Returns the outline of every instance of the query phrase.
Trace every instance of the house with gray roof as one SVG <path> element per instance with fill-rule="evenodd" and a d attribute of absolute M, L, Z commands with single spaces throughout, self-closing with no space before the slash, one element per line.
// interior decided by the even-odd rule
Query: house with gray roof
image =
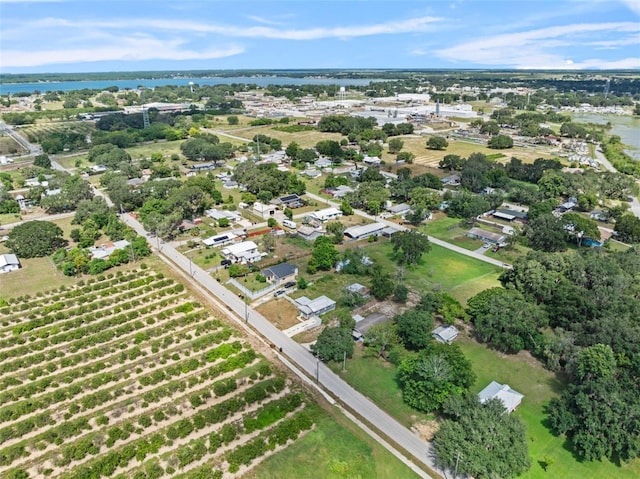
<path fill-rule="evenodd" d="M 264 269 L 261 273 L 266 278 L 268 282 L 277 285 L 296 280 L 298 272 L 297 266 L 285 262 Z"/>
<path fill-rule="evenodd" d="M 21 264 L 18 258 L 15 254 L 2 254 L 0 257 L 0 273 L 6 273 L 20 269 Z"/>
<path fill-rule="evenodd" d="M 441 326 L 432 331 L 432 336 L 436 341 L 449 344 L 455 340 L 459 332 L 454 326 L 450 325 L 448 326 Z"/>
<path fill-rule="evenodd" d="M 518 407 L 524 397 L 524 395 L 514 390 L 507 385 L 498 383 L 496 381 L 492 381 L 489 385 L 482 390 L 478 395 L 481 403 L 484 403 L 491 399 L 497 398 L 502 402 L 507 412 L 510 413 Z"/>
<path fill-rule="evenodd" d="M 336 308 L 336 302 L 326 296 L 322 295 L 313 300 L 312 300 L 305 296 L 298 298 L 294 302 L 301 315 L 307 319 L 315 316 L 319 316 Z"/>

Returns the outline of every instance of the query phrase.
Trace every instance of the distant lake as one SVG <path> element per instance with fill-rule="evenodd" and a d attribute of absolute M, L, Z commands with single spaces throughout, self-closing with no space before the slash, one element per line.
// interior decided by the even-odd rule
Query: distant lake
<path fill-rule="evenodd" d="M 0 83 L 0 94 L 4 95 L 22 92 L 32 92 L 37 90 L 41 92 L 79 90 L 84 89 L 103 89 L 110 86 L 116 86 L 120 89 L 136 89 L 139 85 L 150 89 L 157 86 L 176 85 L 185 86 L 192 82 L 199 85 L 244 84 L 254 84 L 263 88 L 270 84 L 279 85 L 310 85 L 367 86 L 370 82 L 383 81 L 379 79 L 306 78 L 288 77 L 281 76 L 273 77 L 264 76 L 262 77 L 214 77 L 192 78 L 183 77 L 177 78 L 117 80 L 75 81 L 62 81 L 19 83 Z"/>
<path fill-rule="evenodd" d="M 611 133 L 620 136 L 622 143 L 630 147 L 624 150 L 626 153 L 636 160 L 640 161 L 640 118 L 636 116 L 586 113 L 574 113 L 572 116 L 575 121 L 581 123 L 605 124 L 611 121 L 612 128 Z"/>

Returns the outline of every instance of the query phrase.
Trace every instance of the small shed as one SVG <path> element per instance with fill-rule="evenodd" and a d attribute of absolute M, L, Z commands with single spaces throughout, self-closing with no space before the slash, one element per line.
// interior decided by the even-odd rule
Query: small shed
<path fill-rule="evenodd" d="M 454 326 L 450 325 L 448 326 L 441 326 L 432 331 L 432 335 L 435 340 L 439 342 L 449 344 L 455 340 L 459 333 L 457 329 Z"/>
<path fill-rule="evenodd" d="M 524 395 L 510 388 L 509 385 L 497 383 L 496 381 L 492 381 L 489 385 L 482 390 L 478 395 L 481 403 L 484 403 L 491 399 L 497 398 L 502 402 L 507 412 L 510 413 L 518 407 L 524 397 Z"/>
<path fill-rule="evenodd" d="M 15 254 L 2 254 L 0 257 L 0 273 L 7 273 L 13 271 L 18 270 L 21 266 L 20 262 L 18 258 Z"/>

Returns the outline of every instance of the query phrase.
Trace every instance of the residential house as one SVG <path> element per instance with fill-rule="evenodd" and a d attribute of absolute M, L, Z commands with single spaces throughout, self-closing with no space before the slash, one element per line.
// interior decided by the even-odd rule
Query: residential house
<path fill-rule="evenodd" d="M 317 238 L 324 235 L 324 231 L 319 229 L 314 228 L 310 226 L 302 225 L 297 230 L 297 235 L 301 238 L 307 241 L 313 241 Z"/>
<path fill-rule="evenodd" d="M 277 198 L 270 201 L 270 205 L 280 206 L 292 209 L 296 209 L 305 205 L 305 200 L 296 194 L 292 194 L 284 196 Z"/>
<path fill-rule="evenodd" d="M 352 334 L 354 337 L 359 336 L 360 338 L 364 338 L 369 330 L 374 326 L 385 322 L 389 320 L 387 316 L 381 313 L 373 313 L 360 320 L 360 316 L 353 318 L 356 319 L 356 324 L 354 328 L 354 334 Z"/>
<path fill-rule="evenodd" d="M 103 245 L 90 247 L 89 249 L 92 259 L 108 259 L 113 252 L 117 250 L 123 250 L 128 247 L 129 247 L 130 243 L 126 240 L 114 241 L 116 242 L 108 243 Z"/>
<path fill-rule="evenodd" d="M 478 394 L 481 404 L 491 399 L 497 398 L 502 402 L 507 412 L 510 413 L 518 407 L 524 397 L 522 394 L 512 389 L 508 385 L 504 385 L 493 381 Z"/>
<path fill-rule="evenodd" d="M 276 205 L 268 204 L 264 204 L 260 202 L 255 202 L 253 205 L 253 212 L 257 215 L 264 219 L 274 216 L 277 209 Z"/>
<path fill-rule="evenodd" d="M 498 233 L 491 232 L 480 228 L 475 227 L 468 230 L 467 236 L 472 238 L 477 239 L 486 243 L 502 246 L 506 245 L 506 235 Z"/>
<path fill-rule="evenodd" d="M 0 257 L 0 273 L 6 273 L 17 270 L 21 268 L 21 264 L 18 258 L 15 254 L 2 254 Z"/>
<path fill-rule="evenodd" d="M 380 166 L 381 162 L 380 158 L 376 156 L 371 157 L 369 156 L 365 156 L 362 161 L 365 164 L 371 166 Z"/>
<path fill-rule="evenodd" d="M 243 264 L 252 263 L 260 260 L 262 256 L 258 249 L 257 245 L 252 241 L 244 241 L 239 243 L 229 245 L 221 250 L 221 254 L 227 259 L 237 263 Z"/>
<path fill-rule="evenodd" d="M 226 219 L 232 223 L 240 221 L 242 218 L 241 214 L 235 211 L 219 210 L 214 208 L 205 211 L 205 214 L 216 221 L 227 218 Z"/>
<path fill-rule="evenodd" d="M 370 289 L 367 287 L 359 283 L 353 283 L 346 287 L 346 290 L 352 294 L 356 294 L 363 297 L 368 297 L 370 293 Z"/>
<path fill-rule="evenodd" d="M 432 337 L 437 341 L 441 343 L 445 343 L 449 344 L 455 340 L 459 333 L 457 329 L 454 326 L 451 325 L 447 326 L 441 326 L 432 331 Z"/>
<path fill-rule="evenodd" d="M 342 216 L 342 211 L 334 207 L 331 207 L 321 210 L 310 213 L 310 217 L 311 216 L 317 219 L 323 223 L 327 221 L 334 220 Z"/>
<path fill-rule="evenodd" d="M 280 285 L 297 279 L 298 271 L 297 266 L 285 262 L 266 268 L 262 271 L 262 275 L 266 278 L 269 283 Z"/>
<path fill-rule="evenodd" d="M 227 232 L 225 233 L 217 234 L 217 235 L 206 238 L 202 241 L 205 246 L 210 247 L 221 246 L 235 241 L 237 237 L 233 232 Z"/>
<path fill-rule="evenodd" d="M 314 163 L 315 166 L 320 169 L 330 167 L 334 164 L 333 163 L 331 159 L 324 157 L 322 157 L 317 160 Z"/>
<path fill-rule="evenodd" d="M 514 221 L 521 222 L 523 223 L 528 221 L 528 213 L 525 211 L 520 211 L 509 209 L 498 209 L 493 212 L 492 216 L 497 218 L 511 222 Z"/>
<path fill-rule="evenodd" d="M 319 316 L 336 308 L 336 302 L 326 296 L 322 295 L 313 300 L 303 296 L 295 300 L 294 302 L 302 316 L 307 319 L 315 316 Z"/>
<path fill-rule="evenodd" d="M 379 223 L 366 224 L 368 225 L 353 226 L 345 229 L 344 234 L 349 238 L 356 240 L 363 239 L 373 235 L 374 236 L 381 234 L 381 232 L 387 228 L 385 224 L 377 222 Z"/>
<path fill-rule="evenodd" d="M 305 170 L 300 174 L 312 179 L 320 177 L 322 175 L 321 171 L 314 168 L 310 168 Z"/>
<path fill-rule="evenodd" d="M 390 216 L 403 215 L 403 216 L 410 212 L 411 210 L 411 206 L 405 203 L 402 203 L 397 205 L 389 206 L 385 209 L 390 213 Z"/>

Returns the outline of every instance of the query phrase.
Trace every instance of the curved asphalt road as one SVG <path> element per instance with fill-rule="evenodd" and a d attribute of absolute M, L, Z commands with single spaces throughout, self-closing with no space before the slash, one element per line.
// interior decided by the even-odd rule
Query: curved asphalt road
<path fill-rule="evenodd" d="M 243 318 L 276 348 L 282 348 L 284 354 L 311 377 L 317 377 L 322 386 L 350 408 L 406 451 L 414 458 L 436 471 L 431 444 L 423 440 L 403 426 L 363 395 L 355 390 L 340 378 L 302 346 L 291 339 L 274 326 L 264 317 L 250 308 L 237 296 L 228 290 L 205 271 L 194 264 L 169 244 L 157 241 L 155 246 L 159 249 L 159 252 L 185 273 L 191 275 L 196 282 L 222 301 L 230 311 L 234 312 L 239 318 Z M 122 214 L 121 219 L 141 236 L 148 235 L 142 225 L 129 214 Z"/>

